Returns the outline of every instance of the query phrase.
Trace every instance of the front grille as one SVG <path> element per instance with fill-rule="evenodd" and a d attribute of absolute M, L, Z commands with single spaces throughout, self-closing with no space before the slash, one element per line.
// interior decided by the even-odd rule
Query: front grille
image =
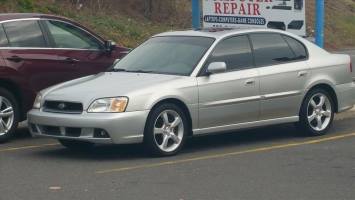
<path fill-rule="evenodd" d="M 64 113 L 79 114 L 83 112 L 83 107 L 82 103 L 71 102 L 57 101 L 45 101 L 44 105 L 43 106 L 43 111 L 47 112 Z"/>
<path fill-rule="evenodd" d="M 81 133 L 81 128 L 67 128 L 69 127 L 65 128 L 65 136 L 74 137 L 80 137 Z"/>
<path fill-rule="evenodd" d="M 29 127 L 33 133 L 38 133 L 38 132 L 37 128 L 35 124 L 29 124 Z"/>
<path fill-rule="evenodd" d="M 49 135 L 60 136 L 61 134 L 60 128 L 55 126 L 42 126 L 41 128 L 41 132 L 46 135 Z"/>
<path fill-rule="evenodd" d="M 38 126 L 40 130 L 43 135 L 61 136 L 74 137 L 80 137 L 82 132 L 82 130 L 81 128 L 65 127 L 52 126 L 42 125 L 38 125 Z"/>

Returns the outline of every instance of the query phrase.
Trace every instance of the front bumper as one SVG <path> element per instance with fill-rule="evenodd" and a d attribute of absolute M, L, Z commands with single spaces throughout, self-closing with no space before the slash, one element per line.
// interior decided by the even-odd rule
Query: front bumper
<path fill-rule="evenodd" d="M 145 123 L 150 110 L 119 113 L 88 113 L 84 112 L 81 114 L 69 114 L 45 112 L 34 109 L 28 113 L 28 120 L 30 132 L 34 136 L 48 137 L 60 139 L 65 139 L 86 141 L 94 143 L 119 144 L 139 143 L 143 141 L 143 135 Z M 96 134 L 97 131 L 104 131 L 108 134 L 103 137 Z"/>

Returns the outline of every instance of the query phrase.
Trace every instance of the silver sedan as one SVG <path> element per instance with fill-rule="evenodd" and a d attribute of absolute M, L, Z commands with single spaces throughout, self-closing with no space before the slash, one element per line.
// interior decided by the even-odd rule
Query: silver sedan
<path fill-rule="evenodd" d="M 191 136 L 285 123 L 295 123 L 305 132 L 313 136 L 324 135 L 331 126 L 334 114 L 351 108 L 355 102 L 355 77 L 352 71 L 351 60 L 348 55 L 331 54 L 302 38 L 286 32 L 275 30 L 248 29 L 232 30 L 215 29 L 207 30 L 167 32 L 152 37 L 115 64 L 106 72 L 57 85 L 42 91 L 38 94 L 33 108 L 28 114 L 29 129 L 33 135 L 57 138 L 67 148 L 80 148 L 89 147 L 96 143 L 144 143 L 150 152 L 159 155 L 173 155 L 183 147 L 187 137 Z"/>

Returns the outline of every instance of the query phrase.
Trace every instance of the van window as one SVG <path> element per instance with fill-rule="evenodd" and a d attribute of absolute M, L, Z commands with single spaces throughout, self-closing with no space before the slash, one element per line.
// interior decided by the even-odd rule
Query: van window
<path fill-rule="evenodd" d="M 8 45 L 8 41 L 2 25 L 0 23 L 0 47 L 6 47 Z"/>
<path fill-rule="evenodd" d="M 53 41 L 56 48 L 65 48 L 86 49 L 102 49 L 102 45 L 92 36 L 79 28 L 70 24 L 58 21 L 46 21 L 46 24 L 48 28 Z"/>
<path fill-rule="evenodd" d="M 42 32 L 40 27 L 38 21 L 33 20 L 26 20 L 22 21 L 17 21 L 4 23 L 3 25 L 9 41 L 11 47 L 45 47 L 47 46 Z"/>

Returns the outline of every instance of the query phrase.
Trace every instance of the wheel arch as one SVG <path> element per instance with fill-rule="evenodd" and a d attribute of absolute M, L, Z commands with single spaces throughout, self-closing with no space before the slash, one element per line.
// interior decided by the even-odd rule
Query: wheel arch
<path fill-rule="evenodd" d="M 188 136 L 192 136 L 192 129 L 193 125 L 192 122 L 192 118 L 191 113 L 185 102 L 177 98 L 169 97 L 171 98 L 162 99 L 158 101 L 152 106 L 150 110 L 151 110 L 149 114 L 147 119 L 149 118 L 152 111 L 159 106 L 163 104 L 165 104 L 170 103 L 175 105 L 181 108 L 185 114 L 187 118 L 189 129 Z M 146 122 L 145 128 L 146 128 L 148 120 Z"/>
<path fill-rule="evenodd" d="M 306 94 L 303 99 L 302 104 L 309 93 L 311 91 L 318 88 L 319 89 L 323 89 L 328 92 L 332 99 L 335 107 L 335 112 L 337 113 L 339 108 L 338 107 L 338 98 L 334 88 L 331 83 L 320 82 L 313 85 L 307 90 Z"/>

